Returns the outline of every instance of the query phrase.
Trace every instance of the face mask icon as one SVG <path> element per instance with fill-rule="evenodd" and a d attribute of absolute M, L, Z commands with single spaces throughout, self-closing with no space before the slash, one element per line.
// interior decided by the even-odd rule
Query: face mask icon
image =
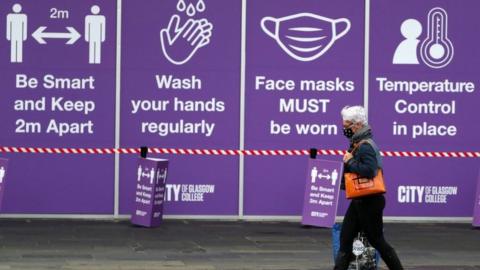
<path fill-rule="evenodd" d="M 279 46 L 290 56 L 297 60 L 306 62 L 317 59 L 327 52 L 337 40 L 346 35 L 350 29 L 351 25 L 350 21 L 346 18 L 332 19 L 310 13 L 300 13 L 280 18 L 264 17 L 261 22 L 261 26 L 263 31 L 272 38 L 276 40 Z"/>

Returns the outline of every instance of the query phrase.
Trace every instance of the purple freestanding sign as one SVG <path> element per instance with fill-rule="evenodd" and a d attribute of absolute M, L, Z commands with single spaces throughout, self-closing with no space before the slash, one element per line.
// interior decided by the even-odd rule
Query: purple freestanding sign
<path fill-rule="evenodd" d="M 478 227 L 480 227 L 480 173 L 479 176 L 477 179 L 477 190 L 475 198 L 474 212 L 473 215 L 473 226 Z"/>
<path fill-rule="evenodd" d="M 44 147 L 114 147 L 115 104 L 116 0 L 63 1 L 59 0 L 32 1 L 18 0 L 3 0 L 0 6 L 0 76 L 1 88 L 0 111 L 2 126 L 0 145 L 5 146 Z M 30 214 L 112 214 L 114 202 L 114 156 L 76 155 L 19 154 L 6 156 L 14 161 L 10 165 L 9 179 L 16 179 L 9 184 L 4 203 L 4 212 Z"/>
<path fill-rule="evenodd" d="M 255 1 L 247 1 L 246 110 L 245 147 L 249 149 L 306 149 L 313 147 L 328 149 L 344 149 L 348 143 L 342 135 L 340 110 L 347 105 L 363 104 L 364 48 L 364 2 L 352 0 L 329 1 L 325 0 L 314 1 L 300 0 L 273 0 Z M 304 157 L 272 157 L 254 158 L 246 158 L 245 167 L 245 215 L 300 215 L 302 211 L 302 200 L 304 192 L 304 177 L 298 177 L 304 174 Z"/>
<path fill-rule="evenodd" d="M 2 209 L 4 193 L 5 193 L 5 184 L 8 166 L 8 159 L 0 158 L 0 210 Z"/>
<path fill-rule="evenodd" d="M 139 158 L 136 170 L 136 182 L 134 208 L 132 212 L 131 221 L 134 224 L 149 227 L 154 227 L 160 225 L 163 215 L 163 210 L 165 190 L 165 186 L 168 170 L 168 160 L 163 159 L 145 158 Z"/>
<path fill-rule="evenodd" d="M 474 0 L 458 2 L 450 0 L 435 0 L 419 1 L 411 0 L 393 1 L 373 0 L 371 7 L 371 17 L 369 111 L 370 121 L 375 130 L 376 140 L 382 150 L 417 151 L 474 151 L 479 149 L 480 145 L 475 125 L 472 125 L 472 115 L 477 113 L 479 95 L 477 87 L 480 81 L 476 67 L 480 65 L 480 54 L 475 43 L 476 38 L 470 34 L 478 30 L 480 25 L 476 11 L 480 8 L 480 3 Z M 475 194 L 474 180 L 478 172 L 478 161 L 474 159 L 450 158 L 386 158 L 384 162 L 388 202 L 385 215 L 396 216 L 452 217 L 470 217 Z"/>
<path fill-rule="evenodd" d="M 158 1 L 154 0 L 138 1 L 123 1 L 122 84 L 121 147 L 137 147 L 141 145 L 175 148 L 239 149 L 239 128 L 241 31 L 241 0 L 178 0 Z M 238 215 L 238 157 L 182 156 L 167 156 L 171 162 L 169 182 L 166 187 L 165 214 L 212 215 Z M 135 157 L 122 157 L 121 163 L 120 204 L 120 213 L 130 213 L 133 206 L 132 192 L 135 187 L 135 177 L 131 167 L 135 162 Z"/>
<path fill-rule="evenodd" d="M 319 160 L 310 159 L 308 163 L 303 209 L 302 224 L 330 228 L 335 224 L 339 196 L 340 184 L 343 173 L 343 163 L 336 161 Z"/>

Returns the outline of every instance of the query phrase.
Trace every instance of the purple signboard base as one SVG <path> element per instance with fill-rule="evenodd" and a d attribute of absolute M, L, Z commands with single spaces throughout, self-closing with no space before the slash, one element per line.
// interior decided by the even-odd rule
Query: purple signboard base
<path fill-rule="evenodd" d="M 163 216 L 163 209 L 165 189 L 165 185 L 168 168 L 168 160 L 163 159 L 145 158 L 147 159 L 141 158 L 138 160 L 135 196 L 135 205 L 131 220 L 132 224 L 147 227 L 155 227 L 161 224 Z"/>
<path fill-rule="evenodd" d="M 473 226 L 476 227 L 480 227 L 480 173 L 477 179 L 477 192 L 475 198 L 475 203 L 473 217 Z"/>
<path fill-rule="evenodd" d="M 315 159 L 310 159 L 308 163 L 303 211 L 302 220 L 302 225 L 308 225 L 322 227 L 332 228 L 335 222 L 337 210 L 341 178 L 343 174 L 343 166 L 342 162 Z"/>
<path fill-rule="evenodd" d="M 6 176 L 8 164 L 8 159 L 0 158 L 0 209 L 2 209 L 3 195 L 4 195 L 5 187 Z"/>

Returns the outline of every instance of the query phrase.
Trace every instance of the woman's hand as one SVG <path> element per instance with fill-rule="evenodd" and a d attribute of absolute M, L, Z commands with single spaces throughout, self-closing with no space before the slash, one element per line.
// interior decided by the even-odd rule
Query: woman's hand
<path fill-rule="evenodd" d="M 348 152 L 344 155 L 343 159 L 344 163 L 346 163 L 351 159 L 353 158 L 353 155 L 349 152 Z"/>

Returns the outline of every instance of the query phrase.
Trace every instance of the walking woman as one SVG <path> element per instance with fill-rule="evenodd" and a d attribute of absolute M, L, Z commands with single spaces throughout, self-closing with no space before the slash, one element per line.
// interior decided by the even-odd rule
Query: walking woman
<path fill-rule="evenodd" d="M 340 236 L 340 250 L 335 261 L 335 265 L 334 270 L 347 270 L 353 256 L 352 251 L 352 244 L 359 231 L 363 231 L 369 242 L 380 254 L 382 258 L 390 270 L 402 270 L 403 268 L 399 259 L 395 251 L 386 241 L 383 234 L 383 212 L 385 205 L 385 198 L 382 194 L 378 194 L 352 199 L 344 218 Z M 362 106 L 344 107 L 341 113 L 343 120 L 343 130 L 344 134 L 350 141 L 350 147 L 348 152 L 344 157 L 344 171 L 349 172 L 356 173 L 365 178 L 371 179 L 375 177 L 379 169 L 382 168 L 382 162 L 379 150 L 372 138 L 371 128 L 368 124 L 365 110 Z M 345 188 L 344 178 L 342 181 L 342 189 Z"/>

